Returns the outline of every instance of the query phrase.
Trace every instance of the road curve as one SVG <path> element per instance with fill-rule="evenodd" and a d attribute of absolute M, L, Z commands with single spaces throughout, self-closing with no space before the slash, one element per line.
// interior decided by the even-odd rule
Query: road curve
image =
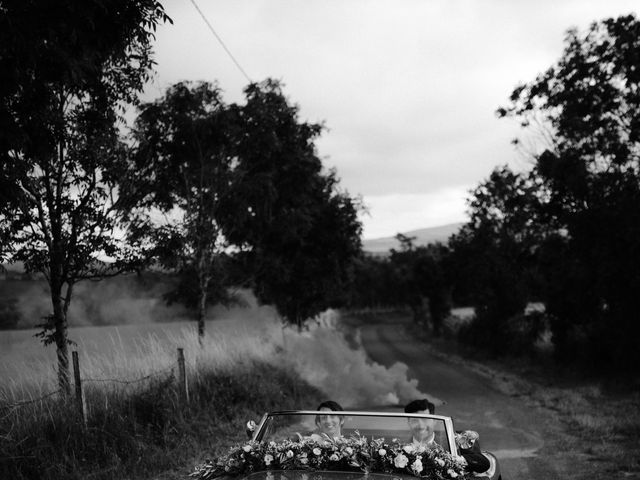
<path fill-rule="evenodd" d="M 491 380 L 459 364 L 448 361 L 441 356 L 430 353 L 422 341 L 409 335 L 403 325 L 394 321 L 389 323 L 379 322 L 363 324 L 359 327 L 362 345 L 372 360 L 386 366 L 399 362 L 405 363 L 409 368 L 408 377 L 418 379 L 420 390 L 445 401 L 444 405 L 438 407 L 436 413 L 454 417 L 455 429 L 473 429 L 480 433 L 481 448 L 494 452 L 499 459 L 504 479 L 530 480 L 548 480 L 564 478 L 539 451 L 544 447 L 545 433 L 553 420 L 543 411 L 526 403 L 522 397 L 515 397 L 505 394 L 494 387 Z"/>

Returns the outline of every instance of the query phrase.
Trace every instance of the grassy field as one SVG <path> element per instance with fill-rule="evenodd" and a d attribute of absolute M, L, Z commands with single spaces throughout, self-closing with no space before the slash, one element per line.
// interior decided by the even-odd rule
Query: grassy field
<path fill-rule="evenodd" d="M 303 331 L 283 327 L 273 309 L 255 306 L 215 312 L 218 319 L 207 321 L 207 334 L 203 348 L 199 346 L 194 324 L 183 322 L 70 328 L 70 338 L 76 342 L 88 407 L 88 425 L 83 425 L 76 412 L 76 405 L 55 395 L 39 399 L 56 389 L 55 348 L 41 346 L 30 330 L 0 332 L 3 347 L 0 356 L 0 478 L 25 479 L 136 478 L 184 478 L 196 463 L 220 452 L 244 437 L 244 423 L 249 419 L 258 419 L 265 411 L 292 408 L 314 408 L 320 401 L 331 398 L 349 407 L 396 404 L 424 394 L 407 377 L 407 367 L 399 363 L 388 368 L 370 362 L 363 351 L 355 348 L 338 326 L 336 313 L 330 311 L 309 324 Z M 185 352 L 191 398 L 188 404 L 181 402 L 176 380 L 176 350 L 180 346 Z"/>
<path fill-rule="evenodd" d="M 182 322 L 69 328 L 70 338 L 78 343 L 73 348 L 79 352 L 81 374 L 85 381 L 105 379 L 133 380 L 176 365 L 177 347 L 184 349 L 189 370 L 195 371 L 205 364 L 216 371 L 230 371 L 247 358 L 291 370 L 330 397 L 346 405 L 398 403 L 421 394 L 406 375 L 406 367 L 400 364 L 387 368 L 369 362 L 365 353 L 348 340 L 338 326 L 336 313 L 329 311 L 315 322 L 310 322 L 303 332 L 283 327 L 272 308 L 254 306 L 250 308 L 240 308 L 217 312 L 217 319 L 206 321 L 207 336 L 204 349 L 199 348 L 194 323 Z M 56 389 L 55 348 L 42 346 L 33 335 L 36 330 L 0 331 L 0 402 L 8 403 L 38 397 Z"/>
<path fill-rule="evenodd" d="M 188 366 L 193 370 L 197 364 L 209 365 L 216 371 L 228 369 L 251 351 L 249 358 L 261 361 L 272 359 L 277 343 L 261 341 L 268 335 L 267 325 L 273 324 L 273 316 L 269 316 L 269 311 L 252 311 L 253 317 L 264 315 L 265 323 L 261 325 L 256 318 L 245 317 L 244 324 L 233 317 L 207 322 L 208 338 L 204 350 L 199 347 L 193 323 L 183 322 L 94 327 L 77 327 L 69 329 L 69 336 L 76 344 L 69 349 L 79 351 L 81 374 L 85 379 L 117 379 L 125 381 L 136 379 L 176 365 L 176 351 L 179 346 L 185 350 Z M 56 388 L 56 354 L 54 346 L 44 347 L 34 335 L 37 330 L 0 331 L 0 342 L 2 349 L 0 355 L 0 400 L 8 402 L 42 395 Z"/>
<path fill-rule="evenodd" d="M 76 340 L 88 408 L 87 425 L 81 422 L 74 403 L 55 395 L 39 400 L 35 400 L 55 389 L 55 350 L 38 345 L 30 331 L 2 332 L 3 342 L 12 346 L 2 350 L 3 375 L 0 390 L 0 478 L 24 479 L 137 478 L 184 478 L 197 462 L 244 438 L 243 424 L 249 419 L 257 419 L 265 411 L 276 408 L 297 408 L 318 402 L 326 394 L 308 384 L 291 366 L 279 361 L 283 342 L 272 338 L 274 319 L 267 310 L 256 309 L 242 319 L 232 317 L 208 324 L 208 337 L 201 349 L 192 325 L 182 323 L 74 328 L 70 335 Z M 186 351 L 190 396 L 188 404 L 181 400 L 176 381 L 176 349 L 179 345 Z"/>

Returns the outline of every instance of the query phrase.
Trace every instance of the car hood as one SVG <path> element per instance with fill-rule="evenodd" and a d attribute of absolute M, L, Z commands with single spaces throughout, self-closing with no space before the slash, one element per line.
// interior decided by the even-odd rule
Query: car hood
<path fill-rule="evenodd" d="M 396 480 L 417 480 L 415 476 L 405 475 L 381 473 L 372 473 L 366 474 L 363 472 L 323 471 L 289 470 L 272 470 L 266 471 L 253 472 L 241 478 L 248 480 Z"/>

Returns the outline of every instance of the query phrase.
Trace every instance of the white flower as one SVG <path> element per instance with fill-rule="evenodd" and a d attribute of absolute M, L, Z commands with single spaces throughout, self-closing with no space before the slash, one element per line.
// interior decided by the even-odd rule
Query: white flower
<path fill-rule="evenodd" d="M 441 466 L 442 468 L 445 464 L 444 460 L 440 459 L 442 458 L 436 458 L 435 460 L 437 464 Z"/>
<path fill-rule="evenodd" d="M 270 447 L 276 447 L 276 442 L 274 441 L 270 441 L 269 444 Z"/>
<path fill-rule="evenodd" d="M 321 453 L 322 453 L 320 449 L 316 447 L 316 448 L 313 449 L 313 453 L 317 456 L 321 455 Z"/>
<path fill-rule="evenodd" d="M 421 461 L 419 458 L 415 460 L 411 466 L 412 471 L 418 474 L 423 470 L 423 466 Z"/>
<path fill-rule="evenodd" d="M 265 465 L 269 466 L 274 459 L 273 455 L 267 454 L 264 457 L 264 459 Z"/>
<path fill-rule="evenodd" d="M 286 455 L 287 458 L 292 458 L 294 455 L 293 451 L 291 450 L 287 450 Z"/>
<path fill-rule="evenodd" d="M 448 468 L 447 473 L 451 478 L 455 478 L 458 477 L 458 474 L 453 470 Z"/>
<path fill-rule="evenodd" d="M 251 450 L 251 446 L 249 445 L 245 445 L 241 448 L 246 452 L 250 452 Z"/>
<path fill-rule="evenodd" d="M 403 447 L 403 450 L 408 454 L 410 454 L 414 452 L 414 447 L 411 445 L 407 445 Z"/>
<path fill-rule="evenodd" d="M 300 458 L 300 463 L 303 464 L 307 464 L 308 462 L 308 458 L 305 456 Z"/>
<path fill-rule="evenodd" d="M 345 452 L 348 455 L 352 455 L 353 453 L 353 449 L 350 447 L 346 447 Z"/>
<path fill-rule="evenodd" d="M 414 452 L 417 453 L 423 453 L 430 448 L 423 444 L 418 444 L 420 445 L 414 445 Z"/>
<path fill-rule="evenodd" d="M 339 459 L 339 458 L 336 453 L 332 454 L 329 458 L 329 460 L 334 461 L 338 461 Z"/>
<path fill-rule="evenodd" d="M 384 457 L 386 454 L 387 453 L 385 449 L 383 448 L 382 448 L 378 450 L 378 454 L 382 457 Z"/>
<path fill-rule="evenodd" d="M 394 459 L 394 465 L 398 468 L 405 468 L 408 463 L 408 459 L 405 455 L 401 454 L 398 454 Z"/>

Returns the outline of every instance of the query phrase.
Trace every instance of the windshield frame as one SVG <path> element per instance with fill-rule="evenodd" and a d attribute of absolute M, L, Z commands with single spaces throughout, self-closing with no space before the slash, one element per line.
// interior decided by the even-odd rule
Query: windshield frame
<path fill-rule="evenodd" d="M 458 455 L 455 439 L 455 434 L 451 417 L 438 415 L 414 413 L 394 412 L 350 411 L 350 410 L 332 412 L 338 415 L 384 417 L 419 418 L 432 419 L 444 422 L 446 432 L 446 436 L 449 446 L 449 452 L 454 455 Z M 264 414 L 258 426 L 253 433 L 251 440 L 256 442 L 264 433 L 265 427 L 269 418 L 275 416 L 302 415 L 326 415 L 328 411 L 308 410 L 286 410 L 269 412 Z"/>

